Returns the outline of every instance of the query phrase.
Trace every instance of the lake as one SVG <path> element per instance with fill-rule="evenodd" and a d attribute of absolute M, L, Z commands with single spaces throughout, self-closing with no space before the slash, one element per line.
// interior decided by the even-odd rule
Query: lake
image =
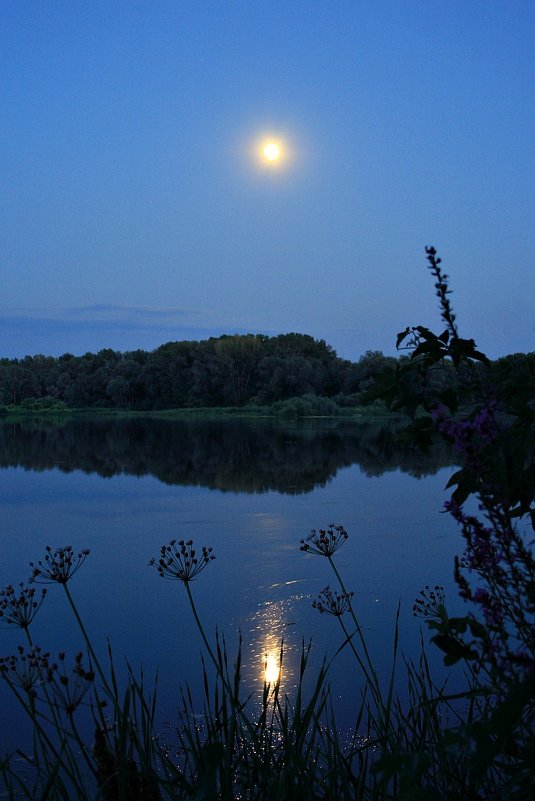
<path fill-rule="evenodd" d="M 335 558 L 348 588 L 355 591 L 354 603 L 379 671 L 389 674 L 396 607 L 401 600 L 400 639 L 405 653 L 417 655 L 420 621 L 411 616 L 412 603 L 423 585 L 442 584 L 452 609 L 459 605 L 452 579 L 453 556 L 461 550 L 461 538 L 452 520 L 440 511 L 448 493 L 443 489 L 454 468 L 449 454 L 437 443 L 425 457 L 397 439 L 387 422 L 363 425 L 354 420 L 319 420 L 279 423 L 270 420 L 184 421 L 137 419 L 121 420 L 70 420 L 60 425 L 26 421 L 0 425 L 0 501 L 2 508 L 0 586 L 28 579 L 30 562 L 43 558 L 45 545 L 92 549 L 88 559 L 69 586 L 99 653 L 105 654 L 108 637 L 119 665 L 127 658 L 136 671 L 142 664 L 147 678 L 159 671 L 159 721 L 172 721 L 180 704 L 179 687 L 189 683 L 195 696 L 199 689 L 201 643 L 181 584 L 162 580 L 148 563 L 171 538 L 193 539 L 197 547 L 212 546 L 217 559 L 191 584 L 208 635 L 224 634 L 230 653 L 234 655 L 240 631 L 243 639 L 244 685 L 254 694 L 261 692 L 266 658 L 274 659 L 284 641 L 283 690 L 292 695 L 302 643 L 312 639 L 312 673 L 326 653 L 333 655 L 342 639 L 335 619 L 312 609 L 312 601 L 326 585 L 337 586 L 326 559 L 300 552 L 299 541 L 313 529 L 340 522 L 351 535 Z M 53 653 L 63 649 L 72 653 L 83 645 L 60 588 L 52 585 L 33 626 L 34 641 Z M 332 678 L 342 726 L 350 727 L 360 685 L 350 655 L 343 653 L 333 666 Z M 22 639 L 18 630 L 0 629 L 1 654 L 12 654 Z M 22 735 L 22 724 L 15 725 L 3 747 Z M 0 686 L 3 709 L 9 704 L 6 686 Z M 437 653 L 431 660 L 439 671 L 442 663 Z"/>

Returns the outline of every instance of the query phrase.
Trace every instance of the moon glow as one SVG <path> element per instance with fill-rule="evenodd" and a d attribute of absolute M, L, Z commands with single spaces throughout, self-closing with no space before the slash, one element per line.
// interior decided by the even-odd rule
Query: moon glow
<path fill-rule="evenodd" d="M 281 671 L 280 658 L 272 651 L 266 654 L 264 669 L 264 680 L 266 684 L 276 684 L 279 680 Z"/>
<path fill-rule="evenodd" d="M 280 132 L 264 130 L 259 136 L 250 142 L 250 163 L 254 164 L 256 169 L 266 174 L 270 173 L 273 175 L 284 172 L 290 167 L 294 159 L 293 149 L 290 144 L 286 136 Z"/>
<path fill-rule="evenodd" d="M 281 154 L 281 148 L 276 142 L 270 141 L 264 144 L 262 152 L 265 159 L 270 162 L 275 162 L 280 158 Z"/>

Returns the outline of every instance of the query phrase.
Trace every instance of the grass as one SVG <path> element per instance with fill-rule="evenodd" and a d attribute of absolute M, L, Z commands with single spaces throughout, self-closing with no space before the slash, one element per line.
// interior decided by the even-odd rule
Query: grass
<path fill-rule="evenodd" d="M 286 415 L 278 413 L 273 406 L 211 407 L 197 407 L 138 411 L 108 407 L 66 408 L 60 410 L 48 407 L 32 409 L 17 405 L 8 405 L 0 407 L 0 420 L 10 421 L 37 418 L 44 418 L 62 422 L 68 418 L 99 419 L 130 419 L 134 418 L 184 420 L 252 419 L 277 418 L 288 419 Z M 289 419 L 354 419 L 369 422 L 381 420 L 407 420 L 406 415 L 394 412 L 371 406 L 339 407 L 336 414 L 307 414 L 294 416 L 290 415 Z"/>
<path fill-rule="evenodd" d="M 75 554 L 69 547 L 47 551 L 44 559 L 33 566 L 33 581 L 55 583 L 60 588 L 85 640 L 86 655 L 77 654 L 71 670 L 64 654 L 56 662 L 32 644 L 31 625 L 37 602 L 27 589 L 9 593 L 1 611 L 4 621 L 18 626 L 27 641 L 14 656 L 0 660 L 0 672 L 7 687 L 28 716 L 32 732 L 32 748 L 7 753 L 0 762 L 5 797 L 11 801 L 183 801 L 228 801 L 304 801 L 310 799 L 366 801 L 456 799 L 488 799 L 504 777 L 496 765 L 479 775 L 474 774 L 469 739 L 462 740 L 463 727 L 489 718 L 493 701 L 479 687 L 475 671 L 467 673 L 467 695 L 451 697 L 432 678 L 424 648 L 416 661 L 401 658 L 398 648 L 398 620 L 395 626 L 391 669 L 386 681 L 377 674 L 362 630 L 333 556 L 348 536 L 340 526 L 313 533 L 300 547 L 326 559 L 338 589 L 320 594 L 317 607 L 341 627 L 341 651 L 351 648 L 355 667 L 355 688 L 362 687 L 352 740 L 342 743 L 335 719 L 329 682 L 330 663 L 324 662 L 311 683 L 308 677 L 310 646 L 303 645 L 296 691 L 289 697 L 281 691 L 280 678 L 264 686 L 260 703 L 254 701 L 242 684 L 242 644 L 232 658 L 221 635 L 209 638 L 197 613 L 191 582 L 214 558 L 209 549 L 196 552 L 192 543 L 171 541 L 153 563 L 161 576 L 175 581 L 196 622 L 207 662 L 202 664 L 202 703 L 195 703 L 187 685 L 181 688 L 181 711 L 173 729 L 164 734 L 157 721 L 157 687 L 149 688 L 142 673 L 137 677 L 130 667 L 120 681 L 110 646 L 106 664 L 98 660 L 69 586 L 88 553 Z M 407 686 L 401 694 L 394 683 L 401 659 Z M 281 643 L 280 662 L 284 662 L 284 649 Z"/>

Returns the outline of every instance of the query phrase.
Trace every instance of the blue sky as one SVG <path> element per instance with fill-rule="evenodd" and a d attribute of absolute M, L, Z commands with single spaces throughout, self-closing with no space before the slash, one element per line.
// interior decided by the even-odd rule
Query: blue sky
<path fill-rule="evenodd" d="M 173 339 L 199 339 L 222 333 L 297 331 L 326 339 L 343 357 L 356 358 L 368 348 L 394 352 L 395 334 L 409 323 L 440 327 L 432 283 L 425 269 L 424 245 L 436 245 L 451 279 L 460 330 L 492 356 L 535 349 L 534 237 L 535 209 L 535 2 L 510 0 L 369 0 L 208 2 L 201 0 L 18 1 L 1 6 L 0 185 L 0 355 L 82 353 L 88 350 L 151 348 Z M 277 170 L 260 165 L 256 147 L 267 136 L 275 136 L 285 146 L 286 158 Z"/>

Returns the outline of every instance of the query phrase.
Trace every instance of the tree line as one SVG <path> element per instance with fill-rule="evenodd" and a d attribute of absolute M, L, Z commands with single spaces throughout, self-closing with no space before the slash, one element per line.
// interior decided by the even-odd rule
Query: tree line
<path fill-rule="evenodd" d="M 339 358 L 331 346 L 308 335 L 290 333 L 272 337 L 265 335 L 227 335 L 202 341 L 180 341 L 167 343 L 152 351 L 139 350 L 124 352 L 107 349 L 78 356 L 66 353 L 58 357 L 39 355 L 15 359 L 0 359 L 0 404 L 36 408 L 117 408 L 142 411 L 176 408 L 207 407 L 238 407 L 246 405 L 272 405 L 304 396 L 330 399 L 339 406 L 354 406 L 373 402 L 374 390 L 395 383 L 407 360 L 407 356 L 389 357 L 378 351 L 368 351 L 356 362 Z M 429 390 L 439 394 L 459 379 L 449 363 L 443 363 L 435 369 Z M 499 360 L 493 365 L 505 384 L 513 383 L 512 390 L 519 390 L 514 378 L 518 371 L 518 355 Z M 529 375 L 533 374 L 533 355 L 522 357 L 524 377 L 526 359 L 530 364 Z"/>
<path fill-rule="evenodd" d="M 55 402 L 72 408 L 111 407 L 138 410 L 196 407 L 242 406 L 246 404 L 265 405 L 308 394 L 330 398 L 357 396 L 373 381 L 373 375 L 395 365 L 396 360 L 379 352 L 369 352 L 356 363 L 339 358 L 330 346 L 307 335 L 292 333 L 273 337 L 262 335 L 231 335 L 200 341 L 169 342 L 150 352 L 143 350 L 121 352 L 109 349 L 77 356 L 67 353 L 59 357 L 39 355 L 0 360 L 0 403 L 7 405 L 46 406 Z"/>

